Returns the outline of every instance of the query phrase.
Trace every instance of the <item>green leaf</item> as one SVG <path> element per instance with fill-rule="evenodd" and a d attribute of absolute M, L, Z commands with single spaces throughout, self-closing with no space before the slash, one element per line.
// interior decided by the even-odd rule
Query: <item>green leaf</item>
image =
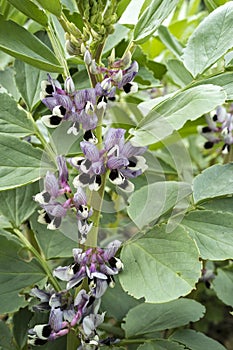
<path fill-rule="evenodd" d="M 127 209 L 129 216 L 140 229 L 147 225 L 151 222 L 157 220 L 162 215 L 172 208 L 180 201 L 184 198 L 191 194 L 191 188 L 189 184 L 181 182 L 176 182 L 170 181 L 168 182 L 159 182 L 145 186 L 141 188 L 137 191 L 132 194 L 128 201 L 129 205 Z"/>
<path fill-rule="evenodd" d="M 17 58 L 38 68 L 44 70 L 48 72 L 58 72 L 62 73 L 64 69 L 60 66 L 59 62 L 52 51 L 36 37 L 30 33 L 25 29 L 16 23 L 12 21 L 6 21 L 2 15 L 0 15 L 0 49 L 12 56 Z"/>
<path fill-rule="evenodd" d="M 202 333 L 189 329 L 185 329 L 183 330 L 179 330 L 174 333 L 170 338 L 170 339 L 178 342 L 179 343 L 183 344 L 190 349 L 193 350 L 209 349 L 214 350 L 226 350 L 226 348 L 222 345 L 216 341 L 208 337 Z"/>
<path fill-rule="evenodd" d="M 205 307 L 199 303 L 193 300 L 189 299 L 179 299 L 166 303 L 158 304 L 144 303 L 137 306 L 130 310 L 126 317 L 124 321 L 123 328 L 125 330 L 127 338 L 153 333 L 155 331 L 161 331 L 166 329 L 170 329 L 183 326 L 191 322 L 195 322 L 204 316 L 205 311 Z"/>
<path fill-rule="evenodd" d="M 184 87 L 192 82 L 193 79 L 191 75 L 186 69 L 181 61 L 174 59 L 170 59 L 167 63 L 168 73 L 170 77 L 171 77 L 175 84 L 179 85 L 180 87 Z M 220 84 L 215 84 L 214 81 L 212 84 L 218 85 Z M 200 82 L 203 83 L 203 81 Z"/>
<path fill-rule="evenodd" d="M 61 15 L 62 7 L 60 0 L 54 0 L 50 1 L 46 0 L 37 0 L 37 1 L 42 7 L 50 12 L 55 15 L 59 17 Z"/>
<path fill-rule="evenodd" d="M 39 264 L 34 260 L 27 262 L 23 260 L 19 257 L 19 252 L 22 247 L 13 240 L 8 240 L 5 236 L 0 236 L 0 282 L 1 286 L 0 293 L 0 312 L 1 314 L 14 312 L 27 304 L 23 296 L 19 296 L 19 293 L 25 288 L 32 285 L 37 283 L 46 277 L 45 273 L 41 268 Z"/>
<path fill-rule="evenodd" d="M 3 350 L 18 350 L 15 345 L 13 339 L 13 337 L 8 327 L 4 321 L 0 320 L 0 349 Z"/>
<path fill-rule="evenodd" d="M 41 9 L 33 2 L 30 0 L 7 0 L 9 3 L 28 17 L 41 24 L 41 25 L 46 27 L 48 23 L 48 18 L 45 12 Z"/>
<path fill-rule="evenodd" d="M 18 137 L 23 137 L 34 133 L 34 126 L 32 121 L 28 117 L 27 113 L 21 108 L 20 108 L 15 100 L 7 94 L 3 93 L 4 94 L 0 94 L 0 134 L 7 134 Z"/>
<path fill-rule="evenodd" d="M 162 140 L 166 137 L 172 134 L 175 130 L 179 130 L 189 120 L 195 120 L 205 113 L 212 111 L 215 107 L 224 103 L 225 99 L 225 92 L 218 86 L 208 84 L 207 85 L 192 87 L 188 89 L 177 93 L 166 99 L 153 108 L 145 118 L 139 124 L 137 130 L 131 130 L 131 134 L 135 136 L 130 140 L 136 144 L 144 145 L 148 145 Z"/>
<path fill-rule="evenodd" d="M 233 197 L 229 197 L 225 198 L 217 198 L 210 200 L 207 201 L 209 202 L 204 202 L 202 205 L 205 209 L 215 211 L 228 212 L 233 214 Z"/>
<path fill-rule="evenodd" d="M 191 74 L 195 77 L 202 73 L 210 67 L 230 49 L 233 45 L 233 30 L 232 26 L 233 16 L 233 2 L 229 2 L 218 8 L 206 17 L 196 29 L 190 37 L 184 52 L 183 58 L 185 67 L 189 70 Z"/>
<path fill-rule="evenodd" d="M 33 195 L 37 193 L 39 188 L 38 183 L 34 183 L 25 186 L 5 191 L 0 193 L 1 211 L 4 216 L 12 223 L 14 227 L 18 227 L 26 220 L 31 216 L 38 205 L 33 199 Z"/>
<path fill-rule="evenodd" d="M 104 49 L 104 54 L 108 52 L 118 45 L 122 40 L 127 39 L 128 33 L 129 33 L 129 29 L 122 25 L 117 23 L 115 26 L 115 30 L 114 30 L 113 34 L 109 35 L 106 41 L 106 43 Z"/>
<path fill-rule="evenodd" d="M 153 341 L 147 342 L 142 345 L 139 346 L 137 350 L 185 350 L 185 348 L 184 346 L 168 340 L 155 340 Z"/>
<path fill-rule="evenodd" d="M 47 80 L 47 73 L 39 69 L 18 60 L 16 60 L 15 65 L 16 74 L 15 78 L 18 89 L 22 96 L 22 97 L 27 105 L 29 111 L 32 111 L 34 106 L 40 101 L 41 83 L 42 80 Z"/>
<path fill-rule="evenodd" d="M 160 39 L 167 48 L 168 48 L 179 60 L 181 56 L 183 51 L 183 47 L 180 42 L 176 39 L 176 37 L 171 34 L 167 27 L 161 25 L 158 30 L 158 34 Z"/>
<path fill-rule="evenodd" d="M 176 0 L 153 0 L 140 16 L 136 25 L 134 29 L 133 38 L 135 43 L 140 44 L 146 41 L 156 30 L 164 20 L 171 12 L 175 7 L 178 1 Z"/>
<path fill-rule="evenodd" d="M 38 148 L 33 148 L 32 145 L 24 141 L 19 140 L 16 138 L 11 136 L 0 134 L 0 146 L 1 150 L 0 157 L 0 190 L 4 190 L 19 187 L 28 183 L 36 181 L 46 174 L 46 170 L 52 170 L 52 166 L 47 163 L 46 155 Z"/>
<path fill-rule="evenodd" d="M 6 69 L 2 71 L 0 69 L 0 88 L 1 86 L 3 87 L 7 90 L 8 94 L 12 95 L 16 101 L 18 101 L 20 97 L 20 95 L 15 82 L 15 72 L 13 68 L 11 67 L 7 67 Z M 1 50 L 0 52 L 1 54 Z M 1 61 L 1 57 L 0 59 Z"/>
<path fill-rule="evenodd" d="M 233 279 L 233 271 L 229 269 L 223 269 L 219 268 L 218 270 L 217 268 L 217 275 L 213 281 L 212 285 L 219 299 L 220 299 L 227 305 L 231 305 L 229 306 L 233 307 L 233 295 L 232 291 Z"/>
<path fill-rule="evenodd" d="M 226 195 L 233 194 L 233 183 L 232 178 L 233 164 L 227 164 L 223 165 L 217 164 L 210 167 L 205 170 L 200 174 L 194 178 L 193 185 L 193 191 L 194 203 L 198 203 L 205 200 Z"/>
<path fill-rule="evenodd" d="M 18 311 L 18 312 L 14 314 L 13 319 L 13 331 L 14 337 L 18 346 L 19 346 L 19 349 L 23 349 L 27 342 L 28 336 L 28 326 L 29 322 L 32 317 L 33 313 L 27 308 L 23 308 Z"/>
<path fill-rule="evenodd" d="M 224 260 L 233 258 L 233 251 L 232 230 L 233 214 L 229 213 L 225 213 L 205 210 L 191 212 L 186 216 L 182 222 L 182 224 L 190 235 L 196 242 L 202 258 L 212 260 Z"/>
<path fill-rule="evenodd" d="M 195 244 L 182 227 L 178 227 L 171 233 L 166 233 L 166 225 L 160 227 L 156 227 L 151 231 L 141 238 L 135 241 L 131 241 L 124 245 L 121 254 L 121 258 L 124 263 L 125 267 L 124 271 L 119 275 L 120 281 L 123 289 L 136 298 L 145 297 L 146 302 L 153 302 L 158 303 L 170 301 L 187 294 L 194 288 L 195 284 L 200 276 L 201 263 L 198 261 L 199 255 Z"/>
<path fill-rule="evenodd" d="M 107 317 L 112 317 L 119 321 L 120 321 L 125 317 L 129 310 L 140 304 L 142 302 L 139 300 L 135 299 L 127 294 L 122 288 L 120 284 L 117 276 L 114 277 L 116 283 L 114 288 L 108 288 L 107 290 L 101 299 L 101 308 L 102 310 L 107 312 Z M 114 303 L 112 302 L 114 299 Z"/>
<path fill-rule="evenodd" d="M 30 219 L 31 226 L 33 230 L 37 241 L 46 259 L 51 259 L 61 257 L 72 257 L 72 250 L 75 246 L 74 241 L 70 239 L 58 230 L 52 231 L 47 229 L 46 225 L 41 224 L 37 222 L 38 215 L 37 213 Z"/>

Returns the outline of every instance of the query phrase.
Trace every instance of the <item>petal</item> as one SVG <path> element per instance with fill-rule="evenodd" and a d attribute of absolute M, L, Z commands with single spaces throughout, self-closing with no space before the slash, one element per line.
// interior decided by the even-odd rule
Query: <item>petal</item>
<path fill-rule="evenodd" d="M 109 158 L 107 162 L 107 167 L 110 169 L 119 169 L 128 165 L 129 163 L 128 159 L 124 157 L 117 157 L 113 156 Z"/>
<path fill-rule="evenodd" d="M 118 240 L 113 240 L 115 241 L 110 242 L 107 247 L 104 251 L 104 259 L 107 261 L 114 256 L 115 256 L 116 253 L 120 247 L 122 243 Z"/>
<path fill-rule="evenodd" d="M 75 206 L 78 207 L 81 205 L 85 205 L 87 204 L 87 200 L 86 195 L 84 191 L 81 187 L 78 187 L 76 193 L 74 195 L 74 199 L 73 197 L 75 204 Z"/>
<path fill-rule="evenodd" d="M 122 184 L 121 184 L 117 186 L 123 190 L 123 191 L 128 192 L 129 192 L 129 193 L 134 191 L 134 184 L 129 181 L 126 179 L 125 180 Z"/>
<path fill-rule="evenodd" d="M 84 187 L 88 185 L 90 181 L 90 177 L 91 178 L 89 174 L 88 174 L 82 173 L 84 174 L 81 174 L 77 176 L 73 179 L 73 186 L 76 188 L 81 187 L 79 186 Z"/>
<path fill-rule="evenodd" d="M 107 132 L 104 138 L 105 149 L 108 151 L 114 146 L 117 145 L 119 145 L 120 150 L 123 147 L 124 143 L 124 136 L 126 131 L 123 129 L 118 129 L 110 128 Z"/>
<path fill-rule="evenodd" d="M 125 179 L 125 178 L 122 174 L 118 169 L 112 169 L 109 175 L 109 178 L 110 182 L 111 182 L 116 185 L 120 185 L 124 183 Z"/>
<path fill-rule="evenodd" d="M 134 156 L 142 155 L 148 149 L 145 147 L 137 147 L 133 146 L 130 142 L 126 142 L 123 147 L 122 150 L 121 154 L 128 158 Z"/>
<path fill-rule="evenodd" d="M 101 176 L 99 175 L 95 175 L 91 177 L 89 185 L 89 189 L 92 191 L 98 191 L 100 188 L 102 183 Z"/>
<path fill-rule="evenodd" d="M 60 308 L 56 308 L 51 310 L 49 319 L 49 323 L 54 331 L 57 332 L 62 329 L 63 317 L 63 313 Z"/>
<path fill-rule="evenodd" d="M 54 198 L 56 198 L 58 196 L 59 188 L 58 182 L 56 176 L 52 173 L 48 171 L 44 180 L 44 186 L 46 191 Z"/>
<path fill-rule="evenodd" d="M 98 148 L 94 145 L 86 141 L 82 141 L 80 144 L 82 150 L 84 154 L 90 161 L 94 162 L 99 160 L 100 156 Z"/>
<path fill-rule="evenodd" d="M 53 276 L 57 277 L 58 278 L 63 281 L 69 281 L 74 275 L 74 273 L 71 267 L 72 266 L 67 266 L 61 267 L 62 266 L 58 267 L 53 271 Z"/>
<path fill-rule="evenodd" d="M 58 127 L 61 123 L 63 119 L 64 118 L 57 115 L 46 115 L 41 118 L 41 119 L 44 124 L 48 127 L 50 128 L 54 128 Z"/>

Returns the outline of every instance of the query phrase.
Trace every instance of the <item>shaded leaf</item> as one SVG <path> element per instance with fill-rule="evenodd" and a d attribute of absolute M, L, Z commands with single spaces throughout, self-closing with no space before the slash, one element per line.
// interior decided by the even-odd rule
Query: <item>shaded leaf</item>
<path fill-rule="evenodd" d="M 151 231 L 141 238 L 137 240 L 129 242 L 123 246 L 121 253 L 121 258 L 125 265 L 125 269 L 119 276 L 120 281 L 123 289 L 136 298 L 145 297 L 146 302 L 153 302 L 158 303 L 170 301 L 187 294 L 193 289 L 200 275 L 201 264 L 198 260 L 198 252 L 194 242 L 182 227 L 178 227 L 171 233 L 166 233 L 166 225 L 160 227 L 156 227 Z"/>
<path fill-rule="evenodd" d="M 0 282 L 1 286 L 0 295 L 0 312 L 1 314 L 13 312 L 17 311 L 21 307 L 25 306 L 27 303 L 23 296 L 19 296 L 20 291 L 25 288 L 29 286 L 37 283 L 46 277 L 45 273 L 41 268 L 39 264 L 34 260 L 27 262 L 21 259 L 18 254 L 22 246 L 21 246 L 12 240 L 8 240 L 5 236 L 0 236 Z"/>
<path fill-rule="evenodd" d="M 4 321 L 0 320 L 0 349 L 5 350 L 17 350 L 17 349 L 13 341 L 13 337 L 10 331 L 10 330 Z"/>
<path fill-rule="evenodd" d="M 186 348 L 182 345 L 168 340 L 164 340 L 160 339 L 159 340 L 155 340 L 150 342 L 143 343 L 145 344 L 139 346 L 138 349 L 139 350 L 177 350 L 183 350 Z"/>
<path fill-rule="evenodd" d="M 19 140 L 16 138 L 11 136 L 0 134 L 0 146 L 1 150 L 0 157 L 0 190 L 5 190 L 7 189 L 19 187 L 28 183 L 37 181 L 39 179 L 44 176 L 47 170 L 51 170 L 52 166 L 47 163 L 47 159 L 41 150 L 37 148 L 33 148 L 32 145 L 24 141 Z"/>
<path fill-rule="evenodd" d="M 138 21 L 134 29 L 133 38 L 137 44 L 142 43 L 147 40 L 150 35 L 153 34 L 160 25 L 164 20 L 171 12 L 175 7 L 178 1 L 176 0 L 154 0 L 149 3 L 149 5 L 143 12 L 139 17 Z"/>
<path fill-rule="evenodd" d="M 18 346 L 20 350 L 21 349 L 26 345 L 28 337 L 28 326 L 29 322 L 32 317 L 33 313 L 27 308 L 23 308 L 18 311 L 18 312 L 14 314 L 13 319 L 13 331 L 14 337 Z"/>
<path fill-rule="evenodd" d="M 2 15 L 0 15 L 0 49 L 12 56 L 17 58 L 38 68 L 46 71 L 53 72 L 63 72 L 63 69 L 60 65 L 57 59 L 53 53 L 49 48 L 33 35 L 25 29 L 16 23 L 12 21 L 6 21 Z"/>
<path fill-rule="evenodd" d="M 213 281 L 212 284 L 215 291 L 219 299 L 220 299 L 227 305 L 231 305 L 229 306 L 233 307 L 233 295 L 232 291 L 233 281 L 233 271 L 229 269 L 223 269 L 219 268 L 218 270 L 217 268 L 217 275 Z"/>
<path fill-rule="evenodd" d="M 196 77 L 210 67 L 230 49 L 233 45 L 233 29 L 231 25 L 233 20 L 233 2 L 229 2 L 224 5 L 219 7 L 203 20 L 190 37 L 184 52 L 183 58 L 185 67 L 189 70 L 192 75 Z"/>
<path fill-rule="evenodd" d="M 123 324 L 123 328 L 125 331 L 128 338 L 142 335 L 152 333 L 155 331 L 161 331 L 166 329 L 170 329 L 186 325 L 190 322 L 195 322 L 204 316 L 205 311 L 205 307 L 199 303 L 193 300 L 189 299 L 179 299 L 167 303 L 157 304 L 143 303 L 131 309 L 128 313 L 125 319 L 125 323 Z"/>
<path fill-rule="evenodd" d="M 171 59 L 167 61 L 168 72 L 175 84 L 180 85 L 178 86 L 184 87 L 189 84 L 190 84 L 193 79 L 191 75 L 186 69 L 181 61 L 175 59 Z M 213 82 L 211 83 L 217 85 L 218 85 Z M 204 82 L 202 81 L 201 81 L 202 83 Z"/>
<path fill-rule="evenodd" d="M 28 17 L 39 23 L 43 26 L 47 26 L 48 22 L 48 18 L 45 12 L 41 9 L 33 2 L 29 0 L 6 0 L 17 9 L 23 13 Z"/>
<path fill-rule="evenodd" d="M 205 170 L 200 174 L 194 178 L 193 185 L 193 191 L 194 203 L 198 203 L 205 200 L 226 195 L 233 194 L 233 164 L 227 164 L 223 165 L 217 164 L 210 167 Z"/>
<path fill-rule="evenodd" d="M 2 71 L 0 69 L 0 87 L 2 86 L 7 90 L 8 94 L 12 95 L 16 101 L 18 101 L 20 97 L 20 95 L 15 82 L 15 72 L 13 68 L 11 67 L 7 67 L 6 69 Z M 1 50 L 0 52 L 1 54 Z M 0 59 L 1 61 L 1 57 Z"/>
<path fill-rule="evenodd" d="M 180 42 L 176 39 L 176 37 L 172 35 L 167 27 L 161 25 L 158 30 L 158 34 L 160 39 L 167 48 L 168 48 L 179 60 L 181 56 L 183 51 L 183 47 Z"/>

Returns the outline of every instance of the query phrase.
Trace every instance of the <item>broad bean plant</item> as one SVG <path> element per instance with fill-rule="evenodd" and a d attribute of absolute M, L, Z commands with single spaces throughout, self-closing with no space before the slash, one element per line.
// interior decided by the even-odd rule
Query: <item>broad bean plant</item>
<path fill-rule="evenodd" d="M 233 264 L 233 147 L 233 1 L 215 0 L 144 0 L 0 0 L 0 226 L 0 350 L 50 350 L 183 350 L 232 350 Z"/>

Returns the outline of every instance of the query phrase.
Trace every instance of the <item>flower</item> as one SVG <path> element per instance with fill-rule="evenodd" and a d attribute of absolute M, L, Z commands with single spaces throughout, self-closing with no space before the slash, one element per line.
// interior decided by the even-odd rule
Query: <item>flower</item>
<path fill-rule="evenodd" d="M 72 288 L 80 285 L 84 278 L 87 278 L 90 290 L 92 295 L 96 298 L 100 298 L 105 292 L 108 286 L 113 287 L 114 285 L 114 278 L 113 276 L 117 274 L 123 269 L 123 265 L 120 259 L 114 256 L 121 244 L 121 241 L 115 240 L 108 245 L 106 249 L 96 248 L 91 248 L 84 252 L 80 249 L 73 249 L 74 263 L 71 265 L 62 267 L 62 265 L 54 270 L 54 276 L 64 281 L 68 281 L 66 287 L 68 290 Z"/>

